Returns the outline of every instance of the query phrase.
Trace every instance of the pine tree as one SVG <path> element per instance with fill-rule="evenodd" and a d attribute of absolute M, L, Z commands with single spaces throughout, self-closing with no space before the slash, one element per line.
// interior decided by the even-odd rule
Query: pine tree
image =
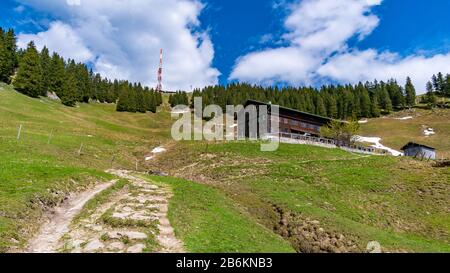
<path fill-rule="evenodd" d="M 89 71 L 86 65 L 79 63 L 81 64 L 77 64 L 76 69 L 77 80 L 78 86 L 78 92 L 79 92 L 78 96 L 79 102 L 89 103 L 89 101 L 92 91 L 92 84 Z M 114 99 L 114 103 L 115 101 L 117 99 Z"/>
<path fill-rule="evenodd" d="M 135 89 L 132 85 L 129 89 L 128 109 L 128 110 L 126 111 L 134 113 L 137 112 L 138 104 L 137 97 L 137 93 Z"/>
<path fill-rule="evenodd" d="M 386 86 L 382 86 L 380 90 L 379 98 L 380 100 L 379 102 L 381 107 L 388 113 L 392 112 L 393 110 L 392 102 L 391 101 L 390 97 L 386 88 Z"/>
<path fill-rule="evenodd" d="M 444 95 L 448 97 L 450 97 L 450 74 L 447 74 L 445 80 L 445 93 Z"/>
<path fill-rule="evenodd" d="M 394 79 L 391 79 L 387 84 L 386 88 L 387 88 L 390 98 L 391 99 L 393 108 L 397 109 L 398 110 L 403 109 L 405 101 L 404 100 L 404 96 L 402 88 L 400 87 Z"/>
<path fill-rule="evenodd" d="M 148 95 L 149 100 L 148 101 L 148 106 L 147 110 L 153 113 L 156 113 L 157 109 L 157 102 L 156 93 L 152 92 L 149 92 Z"/>
<path fill-rule="evenodd" d="M 416 91 L 414 85 L 413 85 L 410 77 L 407 77 L 405 88 L 406 97 L 405 100 L 407 106 L 410 107 L 410 108 L 415 106 L 416 102 Z"/>
<path fill-rule="evenodd" d="M 10 76 L 8 72 L 8 56 L 6 46 L 4 40 L 4 33 L 2 29 L 0 27 L 0 81 L 4 82 L 8 82 Z"/>
<path fill-rule="evenodd" d="M 336 100 L 334 96 L 332 95 L 330 95 L 328 101 L 328 112 L 327 110 L 328 117 L 335 118 L 339 117 L 338 116 L 338 109 Z"/>
<path fill-rule="evenodd" d="M 62 96 L 60 97 L 62 104 L 71 107 L 75 106 L 77 101 L 77 81 L 76 77 L 75 70 L 69 69 L 67 69 L 64 82 L 63 85 L 63 89 Z"/>
<path fill-rule="evenodd" d="M 42 96 L 46 96 L 49 89 L 50 84 L 51 72 L 51 63 L 52 61 L 50 57 L 48 48 L 44 47 L 41 51 L 40 56 L 40 62 L 42 69 L 42 77 L 41 94 Z"/>
<path fill-rule="evenodd" d="M 146 100 L 144 92 L 142 89 L 143 88 L 137 88 L 136 91 L 136 108 L 137 112 L 144 113 L 146 113 L 147 108 L 146 105 Z"/>
<path fill-rule="evenodd" d="M 371 107 L 371 116 L 377 118 L 375 117 L 380 117 L 381 113 L 379 106 L 379 102 L 378 101 L 377 96 L 374 96 L 372 100 Z"/>
<path fill-rule="evenodd" d="M 14 32 L 12 29 L 6 32 L 0 27 L 0 81 L 7 82 L 5 83 L 10 83 L 11 77 L 14 73 L 18 65 L 16 39 Z"/>
<path fill-rule="evenodd" d="M 64 91 L 64 83 L 66 79 L 65 70 L 65 64 L 64 59 L 60 57 L 57 53 L 53 53 L 51 61 L 49 84 L 48 91 L 51 93 L 56 94 L 60 99 L 63 95 Z"/>
<path fill-rule="evenodd" d="M 317 102 L 317 108 L 316 106 L 317 111 L 316 114 L 322 116 L 326 116 L 327 114 L 326 108 L 321 95 L 318 95 Z"/>
<path fill-rule="evenodd" d="M 434 90 L 438 91 L 440 88 L 438 80 L 436 75 L 433 75 L 432 78 L 432 83 Z"/>
<path fill-rule="evenodd" d="M 445 82 L 443 74 L 440 71 L 437 76 L 437 85 L 436 92 L 441 95 L 444 95 L 445 93 Z"/>
<path fill-rule="evenodd" d="M 426 87 L 427 93 L 433 93 L 434 91 L 432 83 L 429 81 L 428 83 L 427 81 Z"/>
<path fill-rule="evenodd" d="M 370 117 L 371 115 L 371 103 L 369 94 L 367 90 L 367 89 L 364 88 L 362 91 L 360 99 L 361 115 L 363 117 Z"/>
<path fill-rule="evenodd" d="M 30 42 L 24 55 L 20 63 L 16 79 L 15 78 L 14 84 L 15 88 L 20 92 L 31 97 L 37 97 L 41 94 L 42 74 L 42 69 L 40 63 L 39 55 L 33 42 Z"/>
<path fill-rule="evenodd" d="M 128 84 L 122 84 L 121 88 L 120 89 L 119 98 L 117 104 L 116 110 L 119 112 L 124 112 L 128 111 L 128 107 L 129 101 L 128 103 L 129 97 Z"/>
<path fill-rule="evenodd" d="M 13 29 L 9 29 L 7 33 L 5 38 L 6 48 L 9 55 L 9 71 L 10 75 L 14 75 L 14 69 L 18 67 L 18 63 L 17 52 L 16 37 Z"/>
<path fill-rule="evenodd" d="M 434 93 L 433 86 L 431 82 L 428 82 L 427 85 L 427 93 L 424 97 L 424 102 L 427 103 L 430 108 L 434 108 L 436 105 L 437 99 Z"/>

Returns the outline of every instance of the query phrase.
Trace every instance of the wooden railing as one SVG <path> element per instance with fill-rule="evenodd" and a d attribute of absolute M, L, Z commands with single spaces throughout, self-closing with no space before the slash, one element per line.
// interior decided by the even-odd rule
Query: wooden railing
<path fill-rule="evenodd" d="M 318 137 L 301 135 L 297 134 L 287 133 L 272 133 L 268 134 L 267 133 L 265 138 L 275 137 L 280 139 L 280 142 L 296 144 L 305 144 L 318 146 L 330 148 L 339 148 L 351 152 L 367 154 L 386 155 L 388 151 L 378 149 L 371 147 L 367 147 L 356 145 L 349 145 L 342 142 L 331 139 L 324 138 Z"/>

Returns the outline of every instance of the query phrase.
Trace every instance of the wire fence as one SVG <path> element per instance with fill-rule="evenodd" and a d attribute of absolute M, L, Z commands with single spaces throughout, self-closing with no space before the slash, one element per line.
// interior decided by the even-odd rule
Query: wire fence
<path fill-rule="evenodd" d="M 30 157 L 37 150 L 33 147 L 41 147 L 45 154 L 60 156 L 69 156 L 72 160 L 80 162 L 88 167 L 100 166 L 104 167 L 113 168 L 119 166 L 125 166 L 137 170 L 141 170 L 144 166 L 142 157 L 139 152 L 134 151 L 126 152 L 122 152 L 126 147 L 118 142 L 111 147 L 107 147 L 111 144 L 97 145 L 95 135 L 73 134 L 66 132 L 62 133 L 57 129 L 49 129 L 48 132 L 37 129 L 33 125 L 31 129 L 27 123 L 22 123 L 15 126 L 0 124 L 0 144 L 4 144 L 3 147 L 15 152 L 20 150 L 25 152 L 30 149 Z M 70 141 L 66 142 L 69 136 Z"/>

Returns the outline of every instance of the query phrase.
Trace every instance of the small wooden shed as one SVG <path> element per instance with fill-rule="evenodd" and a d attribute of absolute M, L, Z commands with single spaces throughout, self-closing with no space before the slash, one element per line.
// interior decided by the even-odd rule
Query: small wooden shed
<path fill-rule="evenodd" d="M 402 148 L 402 151 L 404 151 L 405 156 L 409 156 L 424 159 L 430 160 L 435 160 L 436 158 L 436 149 L 428 146 L 411 142 L 410 142 Z"/>

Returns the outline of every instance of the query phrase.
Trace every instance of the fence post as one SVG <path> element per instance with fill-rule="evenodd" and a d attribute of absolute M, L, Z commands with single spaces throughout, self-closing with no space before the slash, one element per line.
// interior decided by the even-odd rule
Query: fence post
<path fill-rule="evenodd" d="M 113 165 L 115 158 L 116 155 L 114 153 L 113 156 L 111 160 L 111 168 L 113 168 Z"/>
<path fill-rule="evenodd" d="M 52 129 L 48 139 L 48 144 L 50 144 L 53 134 L 53 130 L 55 129 Z"/>
<path fill-rule="evenodd" d="M 22 124 L 20 124 L 18 131 L 17 140 L 20 140 L 22 127 Z"/>
<path fill-rule="evenodd" d="M 78 153 L 79 156 L 81 156 L 82 149 L 83 147 L 83 143 L 81 143 Z"/>

